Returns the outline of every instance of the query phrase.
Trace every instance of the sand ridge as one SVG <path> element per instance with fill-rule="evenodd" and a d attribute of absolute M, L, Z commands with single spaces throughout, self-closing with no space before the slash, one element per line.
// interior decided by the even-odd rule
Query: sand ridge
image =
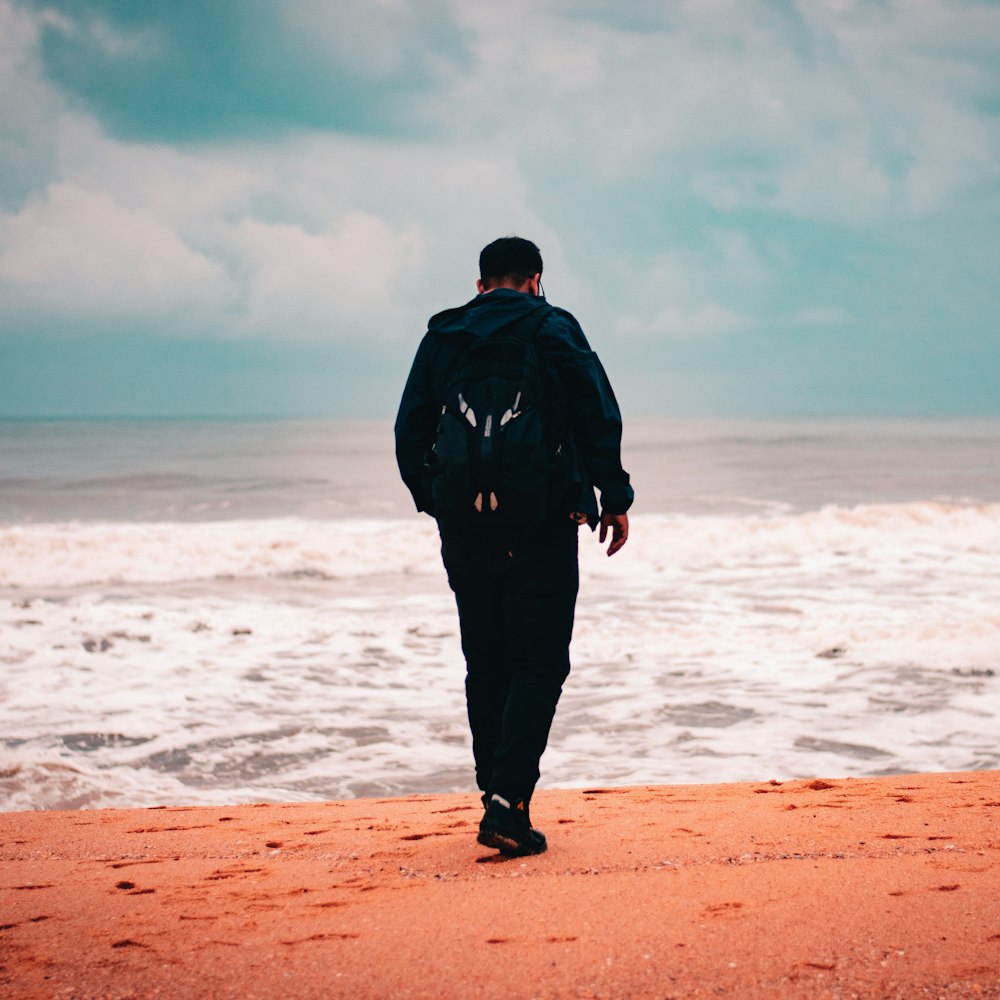
<path fill-rule="evenodd" d="M 540 791 L 531 805 L 534 822 L 549 836 L 550 851 L 534 858 L 506 860 L 474 842 L 481 807 L 475 796 L 429 796 L 344 802 L 0 814 L 0 997 L 540 997 L 1000 997 L 1000 775 L 996 771 L 858 779 Z"/>

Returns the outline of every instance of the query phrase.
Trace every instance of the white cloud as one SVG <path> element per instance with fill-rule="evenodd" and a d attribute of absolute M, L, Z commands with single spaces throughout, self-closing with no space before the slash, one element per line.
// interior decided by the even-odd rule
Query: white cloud
<path fill-rule="evenodd" d="M 880 218 L 940 211 L 984 180 L 996 180 L 1000 135 L 996 119 L 976 110 L 977 99 L 995 99 L 995 64 L 1000 52 L 1000 6 L 930 1 L 918 4 L 771 4 L 760 2 L 700 3 L 650 6 L 640 19 L 646 30 L 634 30 L 632 10 L 606 11 L 588 20 L 571 4 L 530 6 L 530 30 L 517 16 L 498 23 L 488 3 L 462 4 L 466 27 L 474 33 L 479 64 L 438 112 L 458 134 L 481 138 L 494 132 L 499 120 L 556 191 L 560 173 L 589 178 L 591 185 L 632 180 L 637 186 L 695 193 L 721 212 L 747 208 L 802 219 L 866 227 Z"/>
<path fill-rule="evenodd" d="M 674 250 L 655 255 L 641 269 L 619 272 L 618 279 L 627 294 L 624 298 L 629 306 L 614 321 L 614 330 L 628 336 L 663 337 L 673 339 L 706 338 L 755 327 L 760 320 L 747 308 L 721 302 L 720 293 L 727 293 L 735 302 L 754 303 L 765 300 L 774 283 L 774 275 L 744 234 L 736 230 L 716 229 L 707 234 L 705 244 L 698 249 Z"/>
<path fill-rule="evenodd" d="M 905 179 L 906 203 L 918 214 L 930 213 L 947 202 L 955 191 L 973 191 L 987 182 L 995 183 L 1000 177 L 1000 124 L 995 117 L 991 118 L 959 108 L 945 101 L 928 100 L 924 103 L 919 126 L 923 155 L 916 159 Z"/>
<path fill-rule="evenodd" d="M 434 51 L 437 46 L 447 44 L 451 37 L 449 5 L 438 0 L 415 3 L 396 0 L 339 0 L 335 5 L 326 0 L 297 0 L 280 6 L 280 19 L 293 36 L 303 59 L 314 59 L 327 67 L 348 66 L 360 78 L 373 83 L 391 77 L 411 73 L 428 59 L 440 64 L 440 53 Z"/>
<path fill-rule="evenodd" d="M 221 267 L 185 243 L 169 225 L 148 212 L 122 206 L 107 192 L 89 190 L 65 181 L 50 186 L 43 197 L 31 200 L 19 214 L 0 217 L 0 286 L 7 316 L 16 323 L 32 316 L 60 319 L 71 329 L 73 321 L 97 319 L 145 321 L 152 317 L 165 317 L 186 327 L 183 317 L 187 310 L 200 310 L 226 292 L 226 277 Z"/>
<path fill-rule="evenodd" d="M 548 271 L 560 274 L 563 291 L 574 287 L 556 236 L 527 205 L 530 195 L 521 170 L 501 151 L 486 153 L 459 147 L 378 144 L 339 137 L 307 136 L 275 148 L 236 149 L 220 157 L 220 169 L 254 172 L 254 191 L 231 223 L 218 223 L 206 240 L 228 261 L 245 289 L 245 307 L 233 330 L 238 333 L 271 332 L 275 337 L 344 338 L 356 341 L 412 339 L 430 314 L 473 297 L 479 250 L 486 241 L 510 231 L 521 231 L 542 243 Z"/>
<path fill-rule="evenodd" d="M 250 157 L 217 150 L 173 148 L 164 144 L 123 143 L 107 137 L 88 118 L 62 118 L 52 127 L 57 153 L 57 170 L 61 176 L 89 189 L 107 191 L 120 205 L 149 212 L 184 233 L 186 238 L 211 229 L 219 222 L 231 221 L 251 211 L 254 199 L 264 197 L 275 181 L 264 174 Z"/>
<path fill-rule="evenodd" d="M 627 336 L 665 337 L 671 339 L 701 339 L 753 328 L 756 324 L 752 317 L 744 315 L 713 302 L 709 302 L 689 309 L 672 306 L 664 307 L 647 320 L 631 314 L 622 316 L 615 325 L 616 333 Z"/>
<path fill-rule="evenodd" d="M 1000 149 L 997 118 L 977 111 L 977 102 L 992 95 L 1000 7 L 935 1 L 898 5 L 735 2 L 642 5 L 640 23 L 603 5 L 592 19 L 577 14 L 583 4 L 518 0 L 503 19 L 488 0 L 462 0 L 454 9 L 478 59 L 447 95 L 425 103 L 418 117 L 439 129 L 431 141 L 392 142 L 305 130 L 252 144 L 231 140 L 178 147 L 113 141 L 42 78 L 35 53 L 38 16 L 0 0 L 0 88 L 8 213 L 0 219 L 0 333 L 30 315 L 65 322 L 125 318 L 154 332 L 191 331 L 234 337 L 386 339 L 411 335 L 431 311 L 471 297 L 479 247 L 497 234 L 520 232 L 543 246 L 548 294 L 577 312 L 586 327 L 656 337 L 712 337 L 781 320 L 830 325 L 858 313 L 854 302 L 826 304 L 811 287 L 789 288 L 789 279 L 826 285 L 825 266 L 853 250 L 854 235 L 895 220 L 943 216 L 964 197 L 996 182 Z M 282 14 L 322 44 L 336 31 L 340 54 L 390 77 L 409 59 L 399 31 L 390 48 L 378 48 L 400 10 L 422 31 L 431 21 L 398 0 L 382 0 L 382 18 L 365 25 L 310 0 Z M 830 248 L 795 244 L 802 222 L 830 227 Z M 652 221 L 648 227 L 619 225 L 616 207 L 626 204 Z M 105 35 L 104 46 L 134 45 L 133 36 Z"/>
<path fill-rule="evenodd" d="M 84 37 L 92 41 L 105 53 L 113 56 L 124 55 L 136 57 L 153 53 L 157 48 L 155 33 L 149 29 L 126 32 L 93 14 L 85 14 L 79 19 L 74 19 L 54 10 L 44 8 L 39 15 L 39 21 L 68 37 Z"/>
<path fill-rule="evenodd" d="M 0 0 L 0 206 L 16 204 L 50 176 L 55 154 L 54 124 L 64 112 L 64 103 L 60 95 L 44 81 L 35 53 L 38 37 L 38 26 L 30 16 L 6 0 Z"/>
<path fill-rule="evenodd" d="M 57 173 L 68 179 L 51 184 L 15 212 L 0 217 L 0 331 L 21 329 L 27 319 L 72 333 L 128 320 L 137 331 L 286 340 L 346 340 L 358 343 L 412 338 L 432 312 L 472 297 L 480 246 L 495 236 L 517 229 L 537 238 L 564 294 L 574 286 L 555 235 L 526 205 L 529 190 L 517 165 L 503 155 L 458 149 L 386 144 L 333 136 L 300 136 L 281 144 L 184 149 L 119 142 L 100 133 L 88 119 L 60 118 L 51 125 Z"/>
<path fill-rule="evenodd" d="M 362 339 L 380 327 L 389 334 L 406 322 L 395 303 L 393 289 L 419 268 L 424 256 L 421 237 L 416 230 L 394 232 L 382 219 L 362 212 L 350 212 L 336 232 L 310 233 L 288 223 L 268 224 L 251 219 L 242 220 L 231 233 L 231 243 L 245 272 L 246 302 L 237 325 L 240 332 L 282 338 L 344 337 Z"/>

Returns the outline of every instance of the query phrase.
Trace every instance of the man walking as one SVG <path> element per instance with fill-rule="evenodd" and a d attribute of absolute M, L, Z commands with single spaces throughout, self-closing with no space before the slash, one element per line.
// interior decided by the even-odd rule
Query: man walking
<path fill-rule="evenodd" d="M 536 244 L 518 237 L 504 237 L 482 249 L 477 296 L 465 305 L 435 314 L 418 349 L 402 397 L 395 425 L 396 454 L 400 472 L 419 509 L 437 517 L 444 565 L 457 603 L 463 652 L 467 662 L 466 693 L 477 779 L 486 809 L 477 840 L 512 857 L 545 851 L 545 835 L 532 827 L 528 810 L 561 689 L 570 669 L 569 651 L 578 586 L 577 526 L 599 527 L 601 544 L 610 536 L 609 556 L 626 544 L 633 491 L 620 459 L 621 415 L 607 376 L 572 314 L 546 304 L 541 287 L 542 259 Z M 551 445 L 550 452 L 530 475 L 517 466 L 529 448 L 541 448 L 543 439 Z M 493 407 L 492 400 L 514 377 L 523 379 L 523 390 L 511 381 L 508 401 Z M 457 444 L 466 454 L 449 462 Z M 594 489 L 602 494 L 599 513 Z"/>

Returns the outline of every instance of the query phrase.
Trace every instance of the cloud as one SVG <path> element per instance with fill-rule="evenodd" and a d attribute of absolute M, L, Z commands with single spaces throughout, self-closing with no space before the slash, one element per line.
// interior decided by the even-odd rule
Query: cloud
<path fill-rule="evenodd" d="M 71 0 L 35 0 L 28 5 L 41 14 L 41 54 L 46 73 L 118 136 L 143 139 L 200 140 L 311 127 L 365 134 L 408 133 L 420 98 L 467 65 L 465 42 L 443 0 L 424 0 L 420 3 L 359 0 L 339 0 L 334 4 L 308 0 L 287 4 L 261 4 L 240 0 L 174 0 L 167 4 L 124 4 L 111 0 L 95 0 L 83 5 Z"/>
<path fill-rule="evenodd" d="M 654 255 L 641 269 L 631 270 L 621 267 L 617 268 L 617 280 L 626 291 L 628 307 L 614 319 L 614 331 L 630 337 L 680 339 L 709 338 L 754 328 L 759 321 L 755 313 L 763 309 L 776 283 L 770 264 L 758 254 L 750 241 L 738 230 L 719 228 L 708 233 L 701 247 L 674 250 Z M 719 301 L 723 294 L 727 301 Z"/>
<path fill-rule="evenodd" d="M 121 197 L 116 183 L 90 188 L 67 182 L 53 184 L 16 213 L 0 216 L 0 296 L 5 304 L 0 329 L 17 330 L 40 325 L 72 336 L 122 326 L 173 336 L 195 334 L 227 338 L 251 336 L 282 340 L 366 340 L 397 336 L 415 318 L 401 305 L 422 275 L 428 257 L 418 227 L 397 229 L 375 214 L 351 210 L 320 230 L 285 221 L 262 221 L 246 209 L 226 221 L 228 192 L 202 176 L 201 209 L 208 210 L 210 222 L 189 211 L 184 199 L 185 183 L 172 190 L 161 176 L 138 199 L 133 172 L 108 157 L 112 177 L 124 178 Z M 264 195 L 281 189 L 278 177 L 258 176 L 256 187 Z M 127 150 L 123 160 L 133 168 L 139 165 Z M 236 169 L 222 167 L 220 174 L 240 174 Z"/>
<path fill-rule="evenodd" d="M 662 337 L 680 339 L 712 337 L 752 328 L 756 325 L 753 319 L 713 302 L 709 302 L 691 309 L 684 309 L 674 306 L 666 306 L 646 321 L 632 315 L 623 315 L 615 326 L 618 334 Z"/>
<path fill-rule="evenodd" d="M 84 120 L 59 121 L 52 133 L 59 173 L 73 179 L 52 182 L 16 210 L 0 216 L 0 334 L 15 334 L 28 327 L 70 337 L 126 327 L 135 334 L 353 343 L 368 349 L 415 336 L 426 318 L 445 304 L 473 296 L 477 253 L 486 239 L 516 227 L 542 241 L 549 265 L 563 273 L 562 290 L 573 290 L 559 243 L 549 228 L 526 207 L 527 188 L 516 164 L 497 155 L 413 145 L 390 146 L 337 136 L 307 136 L 285 144 L 253 144 L 198 150 L 122 142 L 105 136 Z M 483 191 L 494 192 L 484 208 Z"/>
<path fill-rule="evenodd" d="M 566 176 L 584 173 L 590 186 L 627 183 L 703 201 L 713 212 L 764 211 L 781 217 L 864 227 L 882 218 L 940 210 L 982 181 L 996 179 L 997 120 L 980 112 L 984 102 L 997 101 L 996 61 L 1000 51 L 1000 7 L 976 3 L 868 4 L 700 2 L 628 5 L 628 9 L 592 4 L 550 4 L 535 8 L 529 37 L 510 24 L 494 28 L 483 5 L 471 4 L 465 20 L 477 58 L 462 88 L 444 106 L 449 121 L 466 134 L 480 134 L 494 124 L 475 112 L 485 106 L 517 108 L 522 145 L 550 186 L 546 194 L 557 198 Z M 561 79 L 552 79 L 550 53 L 574 55 Z M 919 179 L 929 166 L 933 182 Z M 573 196 L 582 184 L 570 183 Z"/>
<path fill-rule="evenodd" d="M 425 254 L 421 236 L 417 230 L 394 232 L 381 218 L 361 212 L 350 212 L 335 232 L 311 233 L 288 223 L 268 224 L 246 218 L 229 235 L 230 248 L 237 251 L 245 277 L 244 305 L 235 327 L 243 334 L 294 339 L 313 338 L 362 340 L 373 332 L 385 336 L 406 328 L 407 316 L 394 302 L 393 288 L 411 274 L 419 272 Z"/>
<path fill-rule="evenodd" d="M 838 349 L 846 371 L 921 339 L 926 357 L 945 334 L 982 353 L 995 330 L 1000 192 L 1000 7 L 989 3 L 931 0 L 918 4 L 747 0 L 641 0 L 618 7 L 590 0 L 511 0 L 501 17 L 491 0 L 376 0 L 130 4 L 115 0 L 0 0 L 0 335 L 15 340 L 24 330 L 80 338 L 106 330 L 250 350 L 250 344 L 402 358 L 429 314 L 471 296 L 479 247 L 501 233 L 520 232 L 542 245 L 549 297 L 576 312 L 598 351 L 618 332 L 610 361 L 648 373 L 669 365 L 697 398 L 723 364 L 737 370 L 754 360 Z"/>
<path fill-rule="evenodd" d="M 32 326 L 42 317 L 60 319 L 70 330 L 76 321 L 87 325 L 90 320 L 146 322 L 153 316 L 186 328 L 186 314 L 199 311 L 225 293 L 226 280 L 222 268 L 185 243 L 171 227 L 148 212 L 121 206 L 106 192 L 83 189 L 69 182 L 50 185 L 44 197 L 31 200 L 19 214 L 0 217 L 0 289 L 9 323 Z"/>
<path fill-rule="evenodd" d="M 35 54 L 39 29 L 35 19 L 6 0 L 0 0 L 0 208 L 16 206 L 51 177 L 55 156 L 55 137 L 52 125 L 63 112 L 64 102 L 60 94 L 46 82 Z"/>

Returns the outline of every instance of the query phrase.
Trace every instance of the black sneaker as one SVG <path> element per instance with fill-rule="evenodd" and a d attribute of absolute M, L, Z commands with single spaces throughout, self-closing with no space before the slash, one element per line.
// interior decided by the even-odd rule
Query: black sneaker
<path fill-rule="evenodd" d="M 526 802 L 520 801 L 513 805 L 498 795 L 493 795 L 487 807 L 486 812 L 480 824 L 477 840 L 480 844 L 497 849 L 506 857 L 515 857 L 538 854 L 546 851 L 547 843 L 544 834 L 531 827 Z"/>

